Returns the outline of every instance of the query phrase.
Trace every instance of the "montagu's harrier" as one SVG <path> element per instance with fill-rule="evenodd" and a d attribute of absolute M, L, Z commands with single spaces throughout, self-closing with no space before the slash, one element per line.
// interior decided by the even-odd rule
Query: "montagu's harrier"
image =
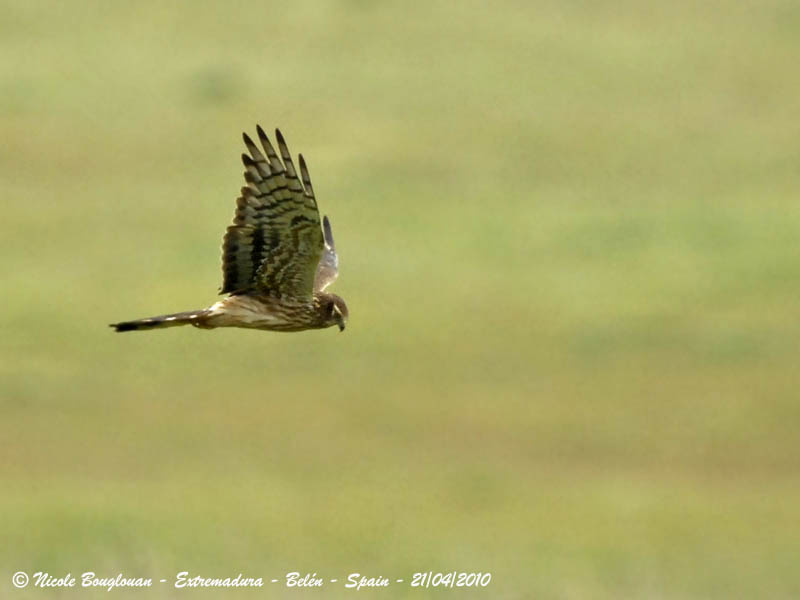
<path fill-rule="evenodd" d="M 223 283 L 220 293 L 229 295 L 208 308 L 111 324 L 118 332 L 155 329 L 190 324 L 200 328 L 239 327 L 277 331 L 295 331 L 323 328 L 336 325 L 343 331 L 349 314 L 343 298 L 325 291 L 338 276 L 338 261 L 329 219 L 325 217 L 321 222 L 312 186 L 303 155 L 299 155 L 299 178 L 287 146 L 279 130 L 275 131 L 280 157 L 259 125 L 256 131 L 266 156 L 246 133 L 243 137 L 249 154 L 242 154 L 247 184 L 241 191 L 233 221 L 223 239 Z"/>

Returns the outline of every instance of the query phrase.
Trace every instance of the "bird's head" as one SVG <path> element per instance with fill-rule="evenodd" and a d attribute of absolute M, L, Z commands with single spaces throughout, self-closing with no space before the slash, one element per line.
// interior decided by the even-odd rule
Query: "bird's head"
<path fill-rule="evenodd" d="M 340 332 L 344 331 L 349 314 L 347 306 L 342 298 L 334 294 L 326 294 L 326 298 L 322 305 L 324 313 L 326 327 L 336 325 L 339 327 Z"/>

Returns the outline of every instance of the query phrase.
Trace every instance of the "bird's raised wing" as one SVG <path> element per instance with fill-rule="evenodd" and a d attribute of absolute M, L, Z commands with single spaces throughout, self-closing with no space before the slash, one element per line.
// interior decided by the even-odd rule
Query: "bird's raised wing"
<path fill-rule="evenodd" d="M 324 248 L 317 270 L 314 283 L 314 291 L 320 292 L 323 291 L 335 281 L 338 276 L 338 257 L 336 253 L 332 231 L 329 219 L 326 215 L 323 220 Z"/>
<path fill-rule="evenodd" d="M 247 134 L 243 135 L 249 154 L 242 154 L 247 185 L 242 188 L 232 225 L 228 227 L 223 242 L 223 282 L 221 293 L 239 294 L 251 292 L 310 300 L 314 289 L 315 275 L 323 253 L 324 241 L 318 210 L 304 158 L 299 156 L 300 180 L 293 164 L 288 148 L 280 131 L 276 129 L 276 140 L 280 153 L 279 157 L 262 128 L 258 126 L 258 137 L 266 153 L 266 157 Z"/>

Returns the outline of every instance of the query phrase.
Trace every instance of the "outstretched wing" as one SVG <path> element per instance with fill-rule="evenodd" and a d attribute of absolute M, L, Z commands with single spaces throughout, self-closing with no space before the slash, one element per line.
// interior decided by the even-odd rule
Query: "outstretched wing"
<path fill-rule="evenodd" d="M 301 183 L 282 134 L 276 129 L 279 157 L 262 128 L 257 126 L 258 136 L 267 157 L 246 134 L 242 134 L 249 153 L 242 155 L 247 185 L 242 188 L 232 225 L 228 227 L 223 242 L 223 282 L 221 293 L 237 294 L 255 292 L 277 296 L 311 299 L 316 271 L 323 252 L 324 245 L 318 210 L 306 165 L 301 154 L 299 160 Z"/>
<path fill-rule="evenodd" d="M 323 291 L 335 281 L 338 276 L 338 257 L 336 253 L 332 231 L 329 219 L 326 215 L 323 219 L 324 249 L 317 270 L 314 283 L 314 291 L 320 292 Z"/>

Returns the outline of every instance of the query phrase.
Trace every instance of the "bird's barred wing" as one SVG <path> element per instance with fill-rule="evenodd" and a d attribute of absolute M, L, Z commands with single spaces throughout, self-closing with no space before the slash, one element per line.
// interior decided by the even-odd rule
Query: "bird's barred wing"
<path fill-rule="evenodd" d="M 336 253 L 332 231 L 329 219 L 326 215 L 323 220 L 324 246 L 324 250 L 316 272 L 314 286 L 314 290 L 318 292 L 323 291 L 335 281 L 338 276 L 338 257 Z"/>
<path fill-rule="evenodd" d="M 229 226 L 223 240 L 223 283 L 221 293 L 240 293 L 255 292 L 284 297 L 311 299 L 315 276 L 325 246 L 318 210 L 305 161 L 299 156 L 300 179 L 294 167 L 291 156 L 281 133 L 275 130 L 280 158 L 260 126 L 256 130 L 267 157 L 245 133 L 243 137 L 249 153 L 241 156 L 246 169 L 244 176 L 247 183 L 238 199 L 233 224 Z"/>

